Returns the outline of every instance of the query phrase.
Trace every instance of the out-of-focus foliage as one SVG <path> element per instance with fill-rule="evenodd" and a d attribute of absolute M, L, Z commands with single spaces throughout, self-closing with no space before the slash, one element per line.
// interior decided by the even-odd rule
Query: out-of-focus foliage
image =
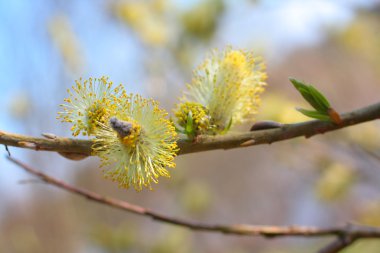
<path fill-rule="evenodd" d="M 115 3 L 112 9 L 117 16 L 137 33 L 141 40 L 151 46 L 165 46 L 171 38 L 170 37 L 170 33 L 172 32 L 171 25 L 168 19 L 168 13 L 170 11 L 170 5 L 167 0 L 152 0 L 150 1 L 120 1 Z"/>
<path fill-rule="evenodd" d="M 273 92 L 272 93 L 268 92 L 269 93 L 264 94 L 262 98 L 262 102 L 263 106 L 259 109 L 258 119 L 262 120 L 267 119 L 274 120 L 283 123 L 293 123 L 300 122 L 308 120 L 308 117 L 301 114 L 295 110 L 296 105 L 294 101 L 291 100 L 282 94 L 277 93 Z"/>
<path fill-rule="evenodd" d="M 341 197 L 348 193 L 348 190 L 354 181 L 355 177 L 355 174 L 353 170 L 345 165 L 340 163 L 333 163 L 324 168 L 321 176 L 318 181 L 316 185 L 316 193 L 318 197 L 322 200 L 327 201 L 331 201 L 336 200 Z"/>
<path fill-rule="evenodd" d="M 59 15 L 54 16 L 48 24 L 48 30 L 51 38 L 61 55 L 63 59 L 65 64 L 68 68 L 74 75 L 78 75 L 82 71 L 84 64 L 84 58 L 82 55 L 83 50 L 82 49 L 75 33 L 72 27 L 68 18 L 61 14 L 57 14 Z"/>
<path fill-rule="evenodd" d="M 356 144 L 366 148 L 366 149 L 374 151 L 375 150 L 379 150 L 380 146 L 380 126 L 378 122 L 369 122 L 364 124 L 363 124 L 359 127 L 352 127 L 345 130 L 344 131 L 344 132 L 349 140 Z"/>
<path fill-rule="evenodd" d="M 194 57 L 199 49 L 210 44 L 214 38 L 218 30 L 222 18 L 225 12 L 225 5 L 224 0 L 207 0 L 205 1 L 200 1 L 188 9 L 182 12 L 177 16 L 179 25 L 177 29 L 178 33 L 177 37 L 178 39 L 172 53 L 179 63 L 181 63 L 184 68 L 191 68 L 194 58 Z"/>
<path fill-rule="evenodd" d="M 375 10 L 371 13 L 365 12 L 360 15 L 350 26 L 350 27 L 340 34 L 339 40 L 351 53 L 355 53 L 359 58 L 363 58 L 367 60 L 372 64 L 378 69 L 380 68 L 380 60 L 378 56 L 380 55 L 380 32 L 380 17 L 377 10 Z"/>
<path fill-rule="evenodd" d="M 210 40 L 213 36 L 217 28 L 219 18 L 224 9 L 224 4 L 223 0 L 212 0 L 200 1 L 180 13 L 169 0 L 150 0 L 146 1 L 124 0 L 119 0 L 112 7 L 113 11 L 124 23 L 132 28 L 139 36 L 142 41 L 152 46 L 168 46 L 168 43 L 172 44 L 183 36 L 190 36 L 186 39 L 194 38 L 198 40 Z"/>
<path fill-rule="evenodd" d="M 364 205 L 363 206 L 362 210 L 360 210 L 360 214 L 358 218 L 358 221 L 363 224 L 371 226 L 380 226 L 380 215 L 379 217 L 380 209 L 380 201 L 378 200 L 374 200 Z"/>
<path fill-rule="evenodd" d="M 182 14 L 181 20 L 182 22 L 184 35 L 189 35 L 202 40 L 210 40 L 214 35 L 217 28 L 219 17 L 223 13 L 224 9 L 224 4 L 223 0 L 207 0 L 205 1 L 201 1 L 191 9 Z"/>
<path fill-rule="evenodd" d="M 208 45 L 213 38 L 218 28 L 219 21 L 224 12 L 225 5 L 223 0 L 211 0 L 201 1 L 191 4 L 183 10 L 179 10 L 175 3 L 169 0 L 149 0 L 145 1 L 127 0 L 118 0 L 112 4 L 113 13 L 118 17 L 120 21 L 133 30 L 141 41 L 148 46 L 165 49 L 180 64 L 189 68 L 193 60 L 194 55 L 198 50 L 200 46 Z"/>
<path fill-rule="evenodd" d="M 26 252 L 28 251 L 33 252 L 37 252 L 43 248 L 42 243 L 38 237 L 35 230 L 30 226 L 18 226 L 20 227 L 15 227 L 10 231 L 9 236 L 10 244 L 14 246 L 13 247 L 14 252 Z"/>
<path fill-rule="evenodd" d="M 9 106 L 9 110 L 12 116 L 16 119 L 24 119 L 30 112 L 33 105 L 31 99 L 29 95 L 26 91 L 20 91 L 20 92 L 13 96 L 13 98 L 10 102 Z"/>
<path fill-rule="evenodd" d="M 137 232 L 135 228 L 130 225 L 126 220 L 120 224 L 111 226 L 106 224 L 95 224 L 91 231 L 91 238 L 93 241 L 107 252 L 113 252 L 115 253 L 120 252 L 124 252 L 138 248 L 137 239 Z"/>
<path fill-rule="evenodd" d="M 191 235 L 189 232 L 180 228 L 170 228 L 161 233 L 158 237 L 156 242 L 154 242 L 149 252 L 156 253 L 188 253 L 193 252 L 190 239 Z"/>
<path fill-rule="evenodd" d="M 375 253 L 379 252 L 380 245 L 380 241 L 376 239 L 364 239 L 366 240 L 361 240 L 355 243 L 351 246 L 340 252 L 344 253 Z"/>
<path fill-rule="evenodd" d="M 193 214 L 201 214 L 207 211 L 212 205 L 213 195 L 208 185 L 204 182 L 188 182 L 182 190 L 180 196 L 180 200 L 181 204 L 186 211 Z"/>

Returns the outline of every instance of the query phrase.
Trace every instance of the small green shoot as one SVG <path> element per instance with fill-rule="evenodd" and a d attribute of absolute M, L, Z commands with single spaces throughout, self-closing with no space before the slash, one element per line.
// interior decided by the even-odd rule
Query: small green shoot
<path fill-rule="evenodd" d="M 288 78 L 294 86 L 300 93 L 303 97 L 316 111 L 299 108 L 295 109 L 308 117 L 318 119 L 324 121 L 332 121 L 337 124 L 341 124 L 341 119 L 334 109 L 331 107 L 329 102 L 323 94 L 314 87 L 299 80 L 292 78 Z"/>

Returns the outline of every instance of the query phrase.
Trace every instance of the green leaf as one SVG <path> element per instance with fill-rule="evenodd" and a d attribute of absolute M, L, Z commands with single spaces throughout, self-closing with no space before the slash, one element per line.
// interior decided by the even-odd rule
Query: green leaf
<path fill-rule="evenodd" d="M 289 78 L 289 79 L 297 90 L 304 89 L 308 90 L 306 85 L 294 78 Z"/>
<path fill-rule="evenodd" d="M 186 122 L 186 126 L 185 128 L 186 132 L 191 132 L 193 129 L 193 122 L 192 113 L 191 110 L 188 114 L 187 120 Z"/>
<path fill-rule="evenodd" d="M 175 128 L 175 130 L 176 132 L 185 134 L 184 128 L 178 125 L 172 118 L 171 116 L 169 119 L 173 124 Z"/>
<path fill-rule="evenodd" d="M 315 88 L 311 85 L 307 85 L 303 82 L 293 78 L 289 78 L 289 79 L 295 87 L 309 104 L 315 109 L 319 112 L 323 113 L 327 113 L 327 111 L 330 106 L 330 105 L 327 99 Z"/>
<path fill-rule="evenodd" d="M 188 114 L 188 115 L 185 128 L 185 132 L 190 138 L 194 137 L 195 133 L 194 124 L 191 110 Z"/>
<path fill-rule="evenodd" d="M 308 117 L 317 119 L 325 121 L 330 121 L 330 118 L 328 114 L 323 113 L 316 111 L 307 110 L 302 108 L 296 108 L 296 110 L 300 112 L 306 116 Z"/>
<path fill-rule="evenodd" d="M 183 130 L 176 124 L 174 124 L 175 130 L 176 132 L 180 132 L 183 133 Z"/>
<path fill-rule="evenodd" d="M 291 81 L 294 86 L 300 93 L 303 97 L 312 107 L 318 111 L 322 110 L 322 109 L 319 104 L 315 99 L 311 93 L 309 87 L 302 82 L 296 79 L 290 78 L 289 80 Z"/>
<path fill-rule="evenodd" d="M 309 90 L 313 97 L 315 97 L 317 101 L 324 109 L 327 113 L 327 111 L 330 107 L 330 104 L 323 94 L 316 89 L 316 88 L 311 85 L 309 85 Z"/>
<path fill-rule="evenodd" d="M 222 134 L 224 134 L 228 132 L 232 125 L 232 116 L 231 119 L 230 119 L 228 124 L 224 130 L 223 129 Z"/>
<path fill-rule="evenodd" d="M 178 134 L 179 133 L 186 134 L 185 130 L 181 127 L 176 124 L 174 124 L 175 130 Z"/>

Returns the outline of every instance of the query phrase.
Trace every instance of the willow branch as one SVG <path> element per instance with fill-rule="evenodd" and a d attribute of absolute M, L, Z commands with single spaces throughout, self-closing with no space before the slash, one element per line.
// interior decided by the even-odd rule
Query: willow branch
<path fill-rule="evenodd" d="M 184 154 L 203 151 L 221 149 L 229 149 L 264 144 L 270 144 L 276 142 L 303 136 L 307 138 L 353 125 L 369 121 L 375 120 L 380 118 L 380 102 L 372 105 L 346 113 L 341 115 L 342 123 L 338 125 L 330 122 L 316 120 L 293 124 L 283 124 L 279 128 L 233 134 L 210 136 L 203 135 L 199 136 L 192 143 L 183 137 L 178 142 L 180 150 L 179 155 Z M 10 133 L 0 131 L 0 144 L 37 150 L 52 151 L 63 153 L 81 154 L 86 156 L 91 155 L 92 140 L 85 140 L 59 137 L 49 134 L 44 134 L 44 138 L 40 138 Z"/>
<path fill-rule="evenodd" d="M 339 236 L 338 238 L 317 252 L 320 253 L 336 253 L 340 252 L 346 248 L 352 245 L 355 241 L 359 239 L 358 237 L 348 236 Z"/>
<path fill-rule="evenodd" d="M 261 236 L 270 238 L 275 237 L 284 237 L 288 236 L 307 237 L 336 236 L 348 238 L 380 238 L 380 228 L 354 225 L 323 228 L 302 226 L 259 226 L 244 224 L 225 225 L 196 222 L 164 215 L 146 208 L 117 199 L 104 196 L 86 189 L 76 187 L 65 182 L 50 176 L 29 166 L 14 158 L 7 156 L 8 159 L 29 173 L 34 175 L 43 181 L 47 183 L 62 189 L 71 193 L 76 194 L 85 198 L 108 206 L 139 215 L 152 218 L 154 220 L 198 231 L 217 232 L 227 234 L 257 236 Z"/>

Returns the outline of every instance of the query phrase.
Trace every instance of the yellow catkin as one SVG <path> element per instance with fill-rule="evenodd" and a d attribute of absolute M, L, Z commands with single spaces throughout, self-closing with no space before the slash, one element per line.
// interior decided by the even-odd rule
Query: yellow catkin
<path fill-rule="evenodd" d="M 125 188 L 134 187 L 138 192 L 144 187 L 151 189 L 151 183 L 157 183 L 160 176 L 166 177 L 170 176 L 167 168 L 171 168 L 175 167 L 174 158 L 178 150 L 177 141 L 177 134 L 172 122 L 167 119 L 167 112 L 159 108 L 157 103 L 153 100 L 145 99 L 138 95 L 131 94 L 121 101 L 118 107 L 113 113 L 113 117 L 122 124 L 129 124 L 128 132 L 121 135 L 122 130 L 116 131 L 108 122 L 100 124 L 100 128 L 96 132 L 93 148 L 93 152 L 100 157 L 103 165 L 112 163 L 112 167 L 105 169 L 104 176 L 118 183 L 120 187 Z"/>
<path fill-rule="evenodd" d="M 188 90 L 181 100 L 182 104 L 177 105 L 176 115 L 180 126 L 184 117 L 181 112 L 187 103 L 193 103 L 203 107 L 208 114 L 208 118 L 211 128 L 206 129 L 201 129 L 200 133 L 210 133 L 217 134 L 225 133 L 231 125 L 235 125 L 249 121 L 253 121 L 260 102 L 260 95 L 264 90 L 267 76 L 265 72 L 265 66 L 258 57 L 254 57 L 252 53 L 241 50 L 235 50 L 228 46 L 223 52 L 214 51 L 195 71 L 193 79 L 191 83 L 187 85 Z"/>
<path fill-rule="evenodd" d="M 205 107 L 198 103 L 192 102 L 186 102 L 181 104 L 180 104 L 176 111 L 175 110 L 175 115 L 177 118 L 179 126 L 184 127 L 186 126 L 189 113 L 191 113 L 194 123 L 196 132 L 205 132 L 211 127 L 210 120 L 209 118 L 207 109 Z"/>
<path fill-rule="evenodd" d="M 121 85 L 120 85 L 113 89 L 112 88 L 113 83 L 108 80 L 108 78 L 104 76 L 100 78 L 90 78 L 86 80 L 77 80 L 71 90 L 68 90 L 69 98 L 63 99 L 66 103 L 61 105 L 64 111 L 57 113 L 59 114 L 58 119 L 60 119 L 64 122 L 72 123 L 73 125 L 71 129 L 73 135 L 76 136 L 81 133 L 84 135 L 93 135 L 100 123 L 106 123 L 111 112 L 116 109 L 116 105 L 122 98 L 124 91 Z"/>

